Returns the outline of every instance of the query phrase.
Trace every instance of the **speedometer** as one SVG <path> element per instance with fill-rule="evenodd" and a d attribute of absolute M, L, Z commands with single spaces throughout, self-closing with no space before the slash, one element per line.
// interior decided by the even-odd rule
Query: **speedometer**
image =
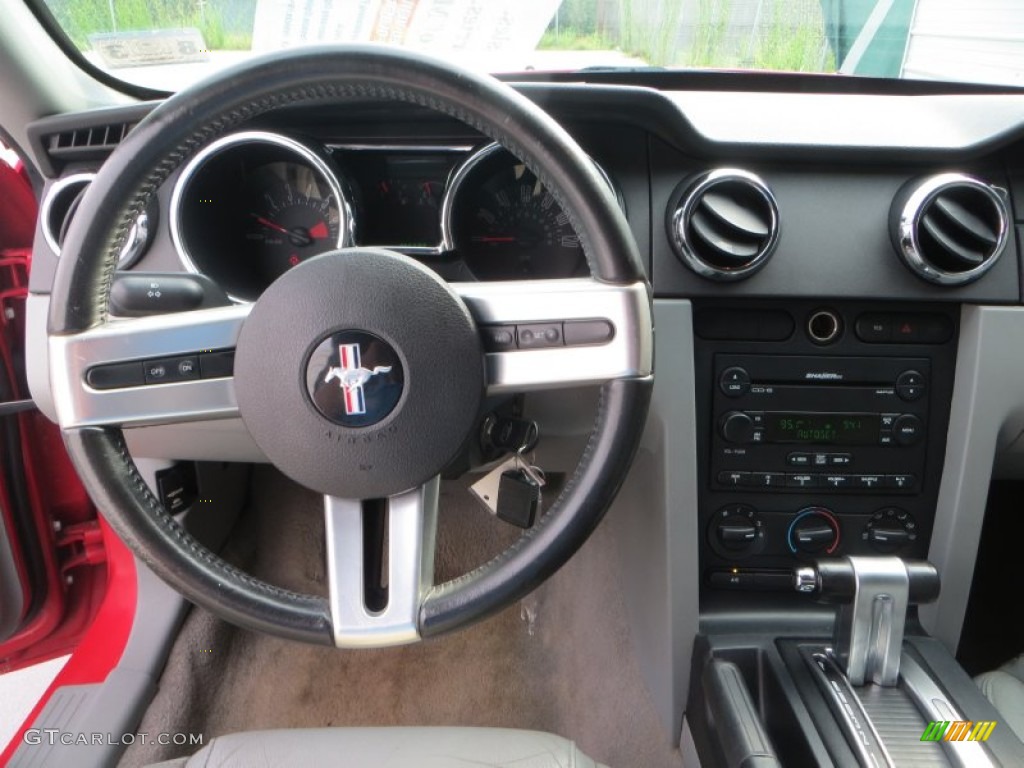
<path fill-rule="evenodd" d="M 551 194 L 528 168 L 505 149 L 495 144 L 484 148 L 464 163 L 453 177 L 443 211 L 443 225 L 447 248 L 458 254 L 476 277 L 483 280 L 497 280 L 530 278 L 571 277 L 586 274 L 586 263 L 580 241 L 566 214 Z"/>

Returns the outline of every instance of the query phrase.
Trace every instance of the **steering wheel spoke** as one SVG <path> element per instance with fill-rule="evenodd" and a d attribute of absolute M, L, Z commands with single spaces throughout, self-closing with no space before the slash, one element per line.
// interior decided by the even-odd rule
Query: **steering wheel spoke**
<path fill-rule="evenodd" d="M 612 380 L 646 378 L 653 372 L 651 337 L 638 331 L 651 325 L 650 297 L 646 283 L 610 284 L 591 278 L 576 279 L 464 283 L 451 284 L 473 314 L 485 339 L 487 388 L 488 394 L 601 384 Z"/>
<path fill-rule="evenodd" d="M 133 319 L 117 319 L 78 333 L 50 337 L 51 376 L 59 422 L 63 428 L 90 426 L 136 426 L 224 418 L 239 415 L 229 363 L 241 328 L 251 308 L 247 304 L 227 307 Z"/>
<path fill-rule="evenodd" d="M 435 477 L 423 485 L 386 499 L 362 500 L 325 496 L 325 523 L 327 542 L 327 573 L 334 640 L 337 647 L 375 647 L 411 643 L 420 639 L 418 624 L 419 610 L 427 593 L 433 585 L 433 575 L 439 479 Z"/>

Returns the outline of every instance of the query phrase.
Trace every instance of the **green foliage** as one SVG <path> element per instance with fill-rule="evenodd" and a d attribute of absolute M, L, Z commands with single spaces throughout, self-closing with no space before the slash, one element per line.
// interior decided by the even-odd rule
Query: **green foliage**
<path fill-rule="evenodd" d="M 697 0 L 697 17 L 693 43 L 685 58 L 685 63 L 692 67 L 720 67 L 735 66 L 724 55 L 723 45 L 729 28 L 730 10 L 729 0 Z"/>
<path fill-rule="evenodd" d="M 772 16 L 752 45 L 748 59 L 744 62 L 745 66 L 764 70 L 802 72 L 835 72 L 835 57 L 826 41 L 822 24 L 805 21 L 798 23 L 790 22 L 783 18 L 778 5 L 772 7 Z"/>
<path fill-rule="evenodd" d="M 538 50 L 568 50 L 572 51 L 611 50 L 616 48 L 614 41 L 606 35 L 596 32 L 584 32 L 574 28 L 561 27 L 556 31 L 550 28 L 546 31 L 538 45 Z"/>
<path fill-rule="evenodd" d="M 206 2 L 202 5 L 195 0 L 88 0 L 47 0 L 50 10 L 77 47 L 87 49 L 89 36 L 97 33 L 157 29 L 198 28 L 210 49 L 249 49 L 251 45 L 252 14 L 256 2 Z M 229 16 L 234 23 L 229 24 L 226 20 Z"/>

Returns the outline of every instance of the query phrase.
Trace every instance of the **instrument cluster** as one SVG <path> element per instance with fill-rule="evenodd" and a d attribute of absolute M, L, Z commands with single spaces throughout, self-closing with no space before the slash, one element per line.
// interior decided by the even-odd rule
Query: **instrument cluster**
<path fill-rule="evenodd" d="M 253 301 L 274 280 L 296 264 L 324 252 L 350 246 L 385 247 L 415 257 L 450 279 L 499 280 L 576 277 L 588 274 L 583 249 L 566 213 L 533 173 L 501 146 L 324 145 L 269 131 L 245 131 L 218 139 L 195 156 L 184 168 L 174 185 L 170 207 L 171 237 L 187 270 L 213 278 L 235 301 Z"/>

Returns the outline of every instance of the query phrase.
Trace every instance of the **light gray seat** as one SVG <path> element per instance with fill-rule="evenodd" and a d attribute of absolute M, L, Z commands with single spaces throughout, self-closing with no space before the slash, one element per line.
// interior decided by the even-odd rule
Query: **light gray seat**
<path fill-rule="evenodd" d="M 1005 724 L 1014 731 L 1018 738 L 1024 741 L 1024 654 L 1002 665 L 999 669 L 984 673 L 974 679 L 984 694 L 1000 713 Z"/>
<path fill-rule="evenodd" d="M 193 756 L 160 763 L 149 768 L 294 768 L 298 766 L 315 766 L 325 768 L 466 768 L 470 766 L 493 768 L 604 768 L 577 750 L 574 742 L 549 733 L 498 728 L 371 727 L 352 728 L 289 729 L 243 732 L 215 738 Z"/>

